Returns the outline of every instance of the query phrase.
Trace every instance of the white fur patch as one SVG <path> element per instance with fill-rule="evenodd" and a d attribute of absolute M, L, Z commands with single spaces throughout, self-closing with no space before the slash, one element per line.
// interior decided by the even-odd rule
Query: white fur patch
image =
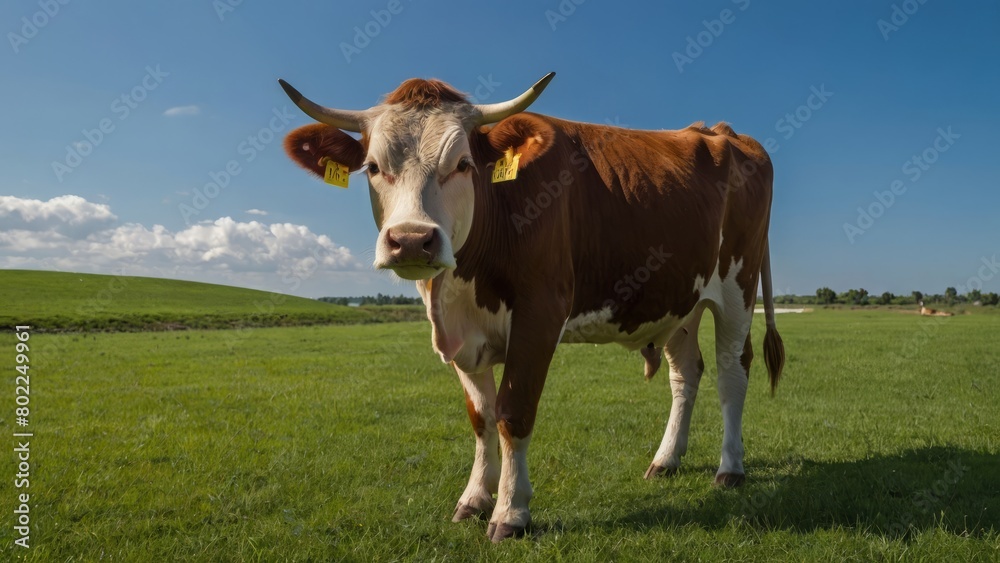
<path fill-rule="evenodd" d="M 446 271 L 440 279 L 433 282 L 442 284 L 438 307 L 441 307 L 440 326 L 435 326 L 435 330 L 445 331 L 451 339 L 457 339 L 463 342 L 453 358 L 456 367 L 467 373 L 480 373 L 505 360 L 511 321 L 511 312 L 502 302 L 496 314 L 476 305 L 475 282 L 463 280 L 454 276 L 452 271 Z M 429 318 L 432 303 L 425 283 L 418 283 L 417 287 L 427 307 Z M 443 353 L 435 347 L 435 352 Z"/>
<path fill-rule="evenodd" d="M 527 451 L 531 436 L 521 439 L 513 438 L 509 439 L 501 438 L 502 467 L 496 506 L 490 522 L 498 524 L 502 523 L 518 527 L 524 527 L 529 523 L 530 517 L 528 505 L 533 493 L 528 473 L 527 460 Z"/>
<path fill-rule="evenodd" d="M 657 347 L 661 346 L 686 319 L 667 314 L 661 319 L 641 324 L 632 334 L 622 331 L 617 323 L 610 322 L 614 312 L 609 307 L 596 311 L 591 311 L 571 318 L 567 321 L 562 340 L 563 343 L 592 343 L 597 344 L 616 343 L 633 351 L 646 346 L 651 342 Z"/>

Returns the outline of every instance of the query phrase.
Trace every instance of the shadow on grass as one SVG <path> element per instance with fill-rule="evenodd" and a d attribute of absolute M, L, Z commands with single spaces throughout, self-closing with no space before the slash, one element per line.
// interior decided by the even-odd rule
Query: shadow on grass
<path fill-rule="evenodd" d="M 980 537 L 989 533 L 1000 533 L 1000 456 L 950 447 L 931 447 L 905 452 L 895 456 L 881 456 L 859 461 L 830 463 L 800 460 L 758 469 L 762 477 L 749 474 L 746 486 L 735 490 L 712 490 L 692 506 L 691 499 L 671 500 L 668 486 L 666 498 L 662 488 L 625 501 L 623 506 L 644 507 L 597 524 L 610 529 L 632 528 L 645 529 L 696 524 L 708 529 L 719 529 L 731 526 L 748 527 L 761 531 L 784 530 L 806 533 L 837 528 L 847 528 L 892 539 L 908 539 L 926 530 L 939 529 L 959 536 Z"/>

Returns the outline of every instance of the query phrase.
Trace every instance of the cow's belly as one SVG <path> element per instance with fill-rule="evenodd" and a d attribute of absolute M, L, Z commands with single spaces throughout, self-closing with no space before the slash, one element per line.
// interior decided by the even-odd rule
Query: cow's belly
<path fill-rule="evenodd" d="M 663 345 L 676 330 L 686 322 L 686 318 L 668 315 L 660 319 L 642 324 L 632 333 L 624 332 L 618 323 L 609 322 L 613 314 L 609 307 L 598 311 L 592 311 L 570 318 L 566 323 L 561 342 L 566 343 L 592 343 L 596 344 L 617 343 L 631 350 L 642 348 L 651 343 L 658 347 Z"/>

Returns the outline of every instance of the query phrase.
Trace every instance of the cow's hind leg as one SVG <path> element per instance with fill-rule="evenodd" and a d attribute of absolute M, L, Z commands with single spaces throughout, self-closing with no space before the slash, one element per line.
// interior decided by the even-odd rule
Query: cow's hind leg
<path fill-rule="evenodd" d="M 682 456 L 686 453 L 692 412 L 704 366 L 698 343 L 698 330 L 703 309 L 700 305 L 690 320 L 673 334 L 665 346 L 665 353 L 669 366 L 669 378 L 673 399 L 668 422 L 661 444 L 651 464 L 644 475 L 646 479 L 661 475 L 671 475 L 676 472 L 680 465 Z"/>
<path fill-rule="evenodd" d="M 455 367 L 460 379 L 465 393 L 467 409 L 476 437 L 475 459 L 468 484 L 458 503 L 452 521 L 457 522 L 472 517 L 488 519 L 494 507 L 493 496 L 498 490 L 501 469 L 498 448 L 498 434 L 495 415 L 496 387 L 492 368 L 478 374 L 468 374 Z"/>
<path fill-rule="evenodd" d="M 716 354 L 718 370 L 718 391 L 722 414 L 724 430 L 720 466 L 713 483 L 718 486 L 733 487 L 742 485 L 745 480 L 745 473 L 743 464 L 744 450 L 742 436 L 742 417 L 748 382 L 750 365 L 753 355 L 750 336 L 750 330 L 753 313 L 753 305 L 747 310 L 743 309 L 744 304 L 741 299 L 729 303 L 723 315 L 716 311 Z"/>

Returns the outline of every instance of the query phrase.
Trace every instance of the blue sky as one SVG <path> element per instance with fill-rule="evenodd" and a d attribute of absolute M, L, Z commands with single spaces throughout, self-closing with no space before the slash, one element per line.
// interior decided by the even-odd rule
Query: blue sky
<path fill-rule="evenodd" d="M 488 103 L 513 97 L 550 70 L 558 75 L 531 110 L 570 119 L 648 129 L 676 129 L 694 121 L 724 121 L 770 145 L 776 173 L 771 228 L 772 262 L 777 293 L 811 294 L 820 286 L 942 293 L 948 285 L 1000 292 L 1000 273 L 987 266 L 1000 251 L 997 94 L 1000 83 L 1000 6 L 996 2 L 890 1 L 809 2 L 737 0 L 629 4 L 601 0 L 479 3 L 385 0 L 345 3 L 307 2 L 96 2 L 10 1 L 0 7 L 5 42 L 0 50 L 4 87 L 0 95 L 0 266 L 176 277 L 262 288 L 313 297 L 377 292 L 415 294 L 412 284 L 369 269 L 376 232 L 363 178 L 353 177 L 350 190 L 335 189 L 305 175 L 284 156 L 280 142 L 287 130 L 310 121 L 292 106 L 276 83 L 280 76 L 320 103 L 352 109 L 365 109 L 409 77 L 438 77 Z M 229 184 L 193 214 L 180 211 L 233 161 Z"/>

